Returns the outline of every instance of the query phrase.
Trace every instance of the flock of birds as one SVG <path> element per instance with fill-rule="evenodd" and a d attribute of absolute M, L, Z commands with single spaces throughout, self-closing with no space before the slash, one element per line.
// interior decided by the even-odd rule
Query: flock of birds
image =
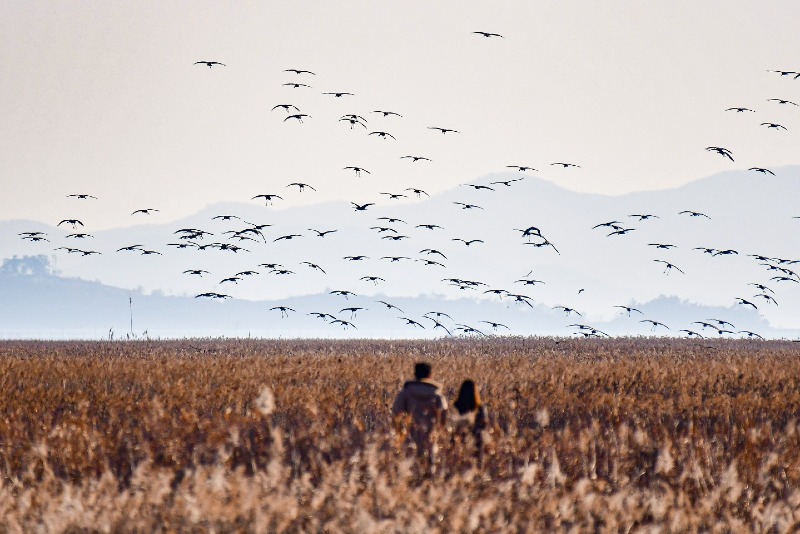
<path fill-rule="evenodd" d="M 235 225 L 223 231 L 192 227 L 176 228 L 167 246 L 176 249 L 222 252 L 232 254 L 257 252 L 268 244 L 304 238 L 331 240 L 340 230 L 336 228 L 308 228 L 306 233 L 268 234 L 274 225 L 249 222 L 237 214 L 219 214 L 213 220 Z M 447 334 L 486 335 L 511 330 L 507 324 L 487 319 L 471 325 L 460 322 L 447 313 L 433 310 L 416 317 L 410 317 L 398 306 L 386 300 L 375 300 L 380 307 L 396 314 L 396 319 L 412 329 L 431 329 Z M 800 261 L 757 254 L 749 254 L 770 278 L 751 282 L 755 294 L 734 297 L 739 305 L 756 309 L 760 306 L 778 306 L 774 286 L 800 283 L 800 275 L 790 267 Z M 55 247 L 56 251 L 88 257 L 107 253 L 158 256 L 165 253 L 143 244 L 123 244 L 114 251 L 97 251 L 81 245 L 93 237 L 79 218 L 70 216 L 59 221 L 56 226 L 73 230 L 59 237 L 65 244 Z M 303 92 L 314 90 L 310 82 L 317 75 L 308 69 L 290 68 L 282 71 L 297 78 L 283 84 L 286 100 L 271 107 L 271 112 L 282 115 L 279 122 L 303 124 L 314 117 L 302 110 Z M 403 120 L 402 113 L 384 109 L 343 114 L 338 120 L 351 129 L 390 143 L 398 140 L 390 131 L 392 122 Z M 429 221 L 410 221 L 387 216 L 370 219 L 365 215 L 365 224 L 381 241 L 399 242 L 411 239 L 408 229 L 439 237 L 445 226 Z M 266 273 L 278 276 L 296 276 L 296 270 L 271 260 L 208 282 L 211 287 L 195 296 L 200 299 L 226 300 L 233 297 L 223 288 L 246 282 L 249 278 Z M 471 198 L 453 202 L 455 209 L 481 213 L 481 195 L 496 195 L 513 187 L 538 169 L 530 165 L 510 164 L 503 166 L 518 174 L 512 178 L 476 184 L 462 184 L 471 191 Z M 414 262 L 445 273 L 452 270 L 443 246 L 421 246 L 415 256 L 402 254 L 372 258 L 368 255 L 343 255 L 340 262 L 355 263 L 375 262 L 394 263 Z M 535 300 L 523 291 L 492 287 L 481 281 L 443 275 L 442 283 L 460 290 L 494 296 L 514 305 L 533 308 Z M 369 310 L 364 306 L 342 306 L 337 313 L 308 310 L 299 311 L 281 304 L 270 308 L 282 319 L 300 312 L 339 327 L 357 329 L 357 314 Z M 675 330 L 691 337 L 738 335 L 761 339 L 759 333 L 738 329 L 726 319 L 706 318 L 692 322 L 697 327 Z M 651 213 L 621 214 L 618 219 L 600 222 L 591 229 L 595 232 L 603 232 L 607 238 L 618 239 L 640 229 L 631 223 L 646 223 L 661 216 Z M 521 245 L 545 249 L 554 254 L 562 253 L 541 228 L 533 225 L 517 229 Z M 650 326 L 653 331 L 671 330 L 666 324 L 646 317 L 640 309 L 619 303 L 620 313 Z M 380 195 L 389 200 L 430 197 L 423 188 L 410 184 L 401 191 L 380 191 Z M 577 321 L 566 326 L 576 335 L 587 337 L 608 336 L 599 328 Z M 284 199 L 285 192 L 268 191 L 255 194 L 248 199 L 269 206 Z M 21 239 L 42 245 L 51 244 L 51 235 L 44 231 L 20 232 Z M 546 282 L 531 277 L 532 272 L 509 282 L 516 288 L 531 288 Z M 292 181 L 284 186 L 284 190 L 299 194 L 317 191 L 313 184 Z M 681 268 L 666 257 L 652 259 L 663 267 L 663 274 L 685 274 Z M 399 158 L 415 165 L 430 165 L 433 159 L 424 155 L 400 153 Z M 458 236 L 446 238 L 469 249 L 479 248 L 485 240 Z M 738 250 L 695 247 L 697 253 L 715 256 L 740 255 Z M 183 275 L 208 280 L 212 273 L 196 264 L 183 270 Z M 732 162 L 736 161 L 732 149 L 709 145 L 705 150 Z M 331 296 L 345 305 L 357 293 L 345 288 L 330 291 Z M 378 272 L 352 279 L 375 285 L 386 283 L 385 274 Z M 298 263 L 306 269 L 326 276 L 326 267 L 311 258 Z M 339 170 L 360 178 L 372 173 L 360 165 L 348 165 Z M 646 245 L 659 254 L 667 254 L 677 246 L 671 243 L 653 242 Z M 455 128 L 431 125 L 426 128 L 444 136 L 457 136 L 460 132 Z M 97 196 L 86 193 L 74 193 L 67 196 L 77 202 L 98 202 Z M 354 99 L 354 93 L 347 91 L 323 91 L 323 95 L 336 99 Z M 560 305 L 553 307 L 569 317 L 583 317 L 576 307 Z M 354 212 L 368 212 L 377 202 L 350 202 Z M 686 209 L 676 216 L 711 220 L 708 214 Z M 769 103 L 777 107 L 798 107 L 797 103 L 781 98 L 770 98 Z M 158 212 L 157 208 L 148 207 L 134 210 L 131 217 L 146 217 Z M 565 169 L 579 169 L 579 164 L 555 160 L 547 165 Z M 202 60 L 194 64 L 214 69 L 228 66 L 220 61 Z M 759 126 L 781 132 L 788 129 L 780 123 L 763 121 Z M 749 107 L 737 106 L 724 111 L 739 114 L 757 113 Z M 772 71 L 783 77 L 800 79 L 800 71 Z M 489 39 L 505 37 L 495 32 L 475 31 L 476 35 Z M 756 173 L 775 175 L 767 167 L 753 166 L 748 169 Z M 386 129 L 373 128 L 370 124 L 376 118 L 387 124 Z"/>

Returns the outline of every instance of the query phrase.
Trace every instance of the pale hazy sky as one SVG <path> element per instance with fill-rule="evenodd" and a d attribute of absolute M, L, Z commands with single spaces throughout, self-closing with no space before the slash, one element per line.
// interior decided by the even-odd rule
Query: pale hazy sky
<path fill-rule="evenodd" d="M 74 210 L 67 193 L 90 193 L 101 199 L 83 211 L 94 229 L 133 224 L 130 212 L 140 208 L 160 208 L 153 221 L 174 220 L 220 200 L 249 202 L 258 193 L 282 193 L 285 206 L 335 199 L 365 202 L 379 199 L 377 193 L 415 185 L 434 193 L 514 164 L 534 165 L 538 175 L 570 189 L 611 194 L 674 187 L 726 169 L 800 164 L 800 109 L 766 101 L 780 97 L 800 102 L 800 81 L 766 72 L 770 69 L 800 70 L 799 1 L 587 1 L 553 2 L 528 1 L 280 2 L 39 2 L 26 0 L 1 2 L 0 65 L 0 219 L 33 219 L 53 224 Z M 282 121 L 286 113 L 270 107 L 290 102 L 313 117 L 302 123 Z M 351 130 L 338 117 L 353 112 L 369 118 L 369 130 Z M 294 180 L 311 183 L 319 192 L 300 195 L 283 187 Z M 705 151 L 709 144 L 733 149 L 736 163 Z M 368 168 L 373 174 L 358 180 L 341 169 L 351 164 Z M 366 135 L 371 130 L 386 130 L 397 137 L 397 142 Z M 218 60 L 228 65 L 214 69 L 192 64 L 199 60 Z M 764 121 L 781 122 L 789 131 L 773 131 L 758 125 Z M 299 76 L 282 71 L 290 67 L 313 70 L 317 76 Z M 502 33 L 506 39 L 487 39 L 471 33 L 478 30 Z M 369 111 L 384 108 L 404 115 L 383 119 Z M 548 164 L 559 161 L 579 163 L 582 169 L 559 169 Z M 429 156 L 433 163 L 399 160 L 405 154 Z M 311 84 L 313 89 L 291 89 L 281 84 L 295 80 Z M 426 126 L 452 127 L 462 133 L 444 136 Z M 730 106 L 750 106 L 757 114 L 724 112 Z M 350 91 L 356 96 L 336 99 L 321 91 Z"/>

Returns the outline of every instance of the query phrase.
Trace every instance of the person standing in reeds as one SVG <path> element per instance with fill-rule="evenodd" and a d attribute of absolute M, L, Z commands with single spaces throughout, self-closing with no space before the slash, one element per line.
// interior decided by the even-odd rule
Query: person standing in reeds
<path fill-rule="evenodd" d="M 417 454 L 428 460 L 429 471 L 433 472 L 436 452 L 434 441 L 436 429 L 445 426 L 447 415 L 447 401 L 441 392 L 441 388 L 439 384 L 431 380 L 432 367 L 427 363 L 421 362 L 414 365 L 414 372 L 415 380 L 406 382 L 393 403 L 392 413 L 397 420 L 401 414 L 410 414 L 410 421 L 409 436 L 416 447 Z"/>
<path fill-rule="evenodd" d="M 462 443 L 466 443 L 470 434 L 474 439 L 478 467 L 482 466 L 483 456 L 484 431 L 488 424 L 488 412 L 486 406 L 481 402 L 478 387 L 472 380 L 465 380 L 460 387 L 458 396 L 453 405 L 458 413 L 456 419 L 453 440 L 460 439 Z"/>

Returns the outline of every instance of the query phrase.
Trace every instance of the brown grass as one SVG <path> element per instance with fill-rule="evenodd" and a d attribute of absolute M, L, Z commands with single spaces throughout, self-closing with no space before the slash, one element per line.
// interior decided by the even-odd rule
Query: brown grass
<path fill-rule="evenodd" d="M 400 342 L 378 341 L 224 341 L 65 343 L 0 342 L 0 532 L 286 532 L 711 531 L 787 532 L 800 529 L 800 437 L 796 418 L 800 404 L 800 347 L 789 342 L 683 341 L 656 339 L 599 340 L 501 339 Z M 476 467 L 469 444 L 454 443 L 447 433 L 440 438 L 440 463 L 434 477 L 427 476 L 403 447 L 388 411 L 394 396 L 418 360 L 429 360 L 451 401 L 461 380 L 471 377 L 480 385 L 492 419 L 483 468 Z M 266 385 L 275 394 L 274 412 L 264 416 L 254 404 Z"/>

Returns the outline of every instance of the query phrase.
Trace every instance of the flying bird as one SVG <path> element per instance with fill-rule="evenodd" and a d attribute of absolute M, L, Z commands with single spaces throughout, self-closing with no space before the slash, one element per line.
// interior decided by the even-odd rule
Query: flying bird
<path fill-rule="evenodd" d="M 275 310 L 277 310 L 281 312 L 281 317 L 284 318 L 288 317 L 288 311 L 295 312 L 297 311 L 287 306 L 276 306 L 270 308 L 270 311 Z"/>
<path fill-rule="evenodd" d="M 356 166 L 348 166 L 343 168 L 343 170 L 352 170 L 354 171 L 356 176 L 359 177 L 361 173 L 362 172 L 366 172 L 367 174 L 371 174 L 369 170 Z"/>
<path fill-rule="evenodd" d="M 306 74 L 315 75 L 315 73 L 313 72 L 308 70 L 291 68 L 292 69 L 284 69 L 283 73 L 284 72 L 291 72 L 299 75 L 302 74 Z"/>
<path fill-rule="evenodd" d="M 324 238 L 328 234 L 337 232 L 338 230 L 334 229 L 330 230 L 326 230 L 322 231 L 314 229 L 309 228 L 308 230 L 316 233 L 318 237 Z"/>
<path fill-rule="evenodd" d="M 454 133 L 461 133 L 458 131 L 453 129 L 438 127 L 426 127 L 429 129 L 437 130 L 444 134 L 451 132 Z"/>
<path fill-rule="evenodd" d="M 774 172 L 768 169 L 759 167 L 752 167 L 747 170 L 755 171 L 764 174 L 769 174 L 774 176 L 775 174 Z"/>
<path fill-rule="evenodd" d="M 692 217 L 704 217 L 708 219 L 712 219 L 708 215 L 703 213 L 689 210 L 684 210 L 679 212 L 679 214 L 687 214 Z"/>
<path fill-rule="evenodd" d="M 356 203 L 352 202 L 351 203 L 353 206 L 355 211 L 366 211 L 366 209 L 370 206 L 376 205 L 373 203 L 368 203 L 360 205 Z"/>
<path fill-rule="evenodd" d="M 307 117 L 311 118 L 308 114 L 298 113 L 299 114 L 295 114 L 289 115 L 283 119 L 283 122 L 287 122 L 285 121 L 292 119 L 296 120 L 300 123 L 303 123 L 303 118 Z"/>
<path fill-rule="evenodd" d="M 299 113 L 300 113 L 300 109 L 296 106 L 292 104 L 279 104 L 274 106 L 271 110 L 272 111 L 276 109 L 280 108 L 284 109 L 288 114 L 289 112 L 289 108 L 292 108 Z"/>
<path fill-rule="evenodd" d="M 303 192 L 306 188 L 308 188 L 314 191 L 316 191 L 316 189 L 308 184 L 304 183 L 294 182 L 289 184 L 285 187 L 290 187 L 294 186 L 298 187 L 299 191 L 299 192 Z"/>
<path fill-rule="evenodd" d="M 485 209 L 477 205 L 453 201 L 454 204 L 462 206 L 462 209 Z"/>
<path fill-rule="evenodd" d="M 616 305 L 612 307 L 615 307 L 620 308 L 625 310 L 626 311 L 628 316 L 630 317 L 632 311 L 633 312 L 639 312 L 637 313 L 642 314 L 644 313 L 640 310 L 629 306 L 620 305 Z"/>
<path fill-rule="evenodd" d="M 260 194 L 253 197 L 251 198 L 254 199 L 263 198 L 265 201 L 265 205 L 270 205 L 275 198 L 283 200 L 284 199 L 280 196 L 276 194 Z"/>
<path fill-rule="evenodd" d="M 324 92 L 321 94 L 336 96 L 334 97 L 339 98 L 343 96 L 354 96 L 353 93 L 347 92 Z"/>
<path fill-rule="evenodd" d="M 798 106 L 798 104 L 794 102 L 788 100 L 776 98 L 770 98 L 772 99 L 768 99 L 768 101 L 775 101 L 782 105 L 786 105 L 787 104 L 791 105 Z"/>
<path fill-rule="evenodd" d="M 734 158 L 732 157 L 732 153 L 729 149 L 722 147 L 710 146 L 705 148 L 707 149 L 705 150 L 715 152 L 722 156 L 734 161 Z"/>
<path fill-rule="evenodd" d="M 665 264 L 665 266 L 664 273 L 669 274 L 670 271 L 674 269 L 682 273 L 682 275 L 686 273 L 673 264 L 664 260 L 655 259 L 654 262 L 657 262 Z"/>
<path fill-rule="evenodd" d="M 367 134 L 370 135 L 377 135 L 382 138 L 385 139 L 388 137 L 393 138 L 391 139 L 396 140 L 396 137 L 389 133 L 384 131 L 374 131 Z"/>
<path fill-rule="evenodd" d="M 79 199 L 96 199 L 98 198 L 94 196 L 89 194 L 70 194 L 66 196 L 69 197 Z"/>
<path fill-rule="evenodd" d="M 307 261 L 303 261 L 299 263 L 306 265 L 312 269 L 321 271 L 323 274 L 327 274 L 325 270 L 323 269 L 318 265 Z"/>
<path fill-rule="evenodd" d="M 161 210 L 157 209 L 151 208 L 148 208 L 144 209 L 139 209 L 132 212 L 131 215 L 134 215 L 138 213 L 143 213 L 141 214 L 149 215 L 155 212 L 159 212 Z"/>
<path fill-rule="evenodd" d="M 481 31 L 474 31 L 471 33 L 480 35 L 487 38 L 494 37 L 504 38 L 504 36 L 498 33 L 489 32 Z"/>
<path fill-rule="evenodd" d="M 194 63 L 195 65 L 199 64 L 203 64 L 209 66 L 207 67 L 212 68 L 214 65 L 227 66 L 223 63 L 221 63 L 217 61 L 198 61 Z"/>

